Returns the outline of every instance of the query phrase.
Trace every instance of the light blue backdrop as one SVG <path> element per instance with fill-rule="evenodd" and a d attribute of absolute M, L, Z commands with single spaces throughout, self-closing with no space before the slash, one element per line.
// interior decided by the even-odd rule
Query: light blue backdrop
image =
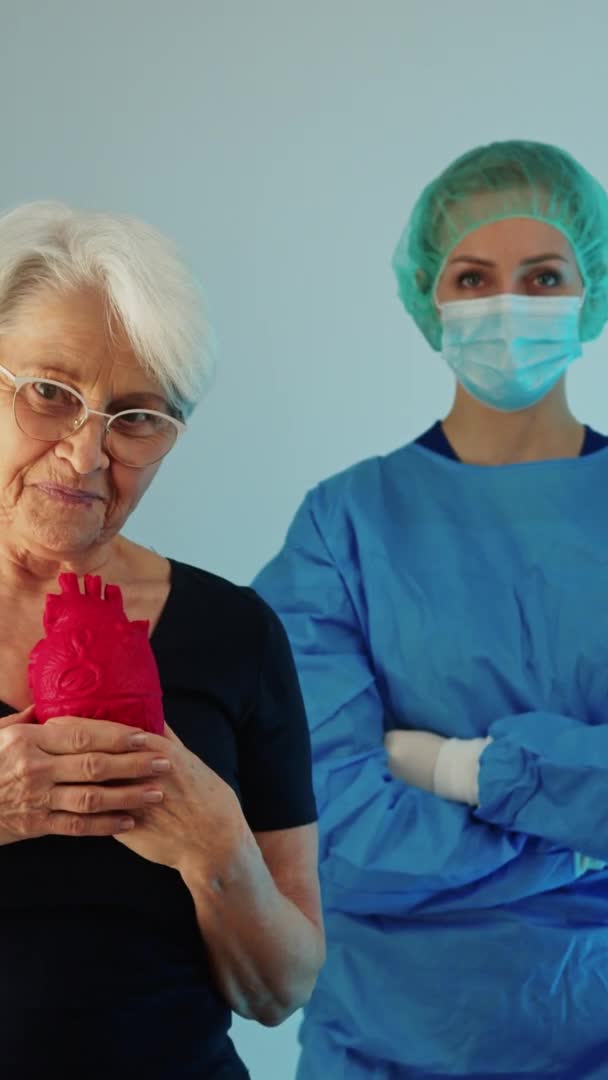
<path fill-rule="evenodd" d="M 564 145 L 606 184 L 608 177 L 606 41 L 608 22 L 605 0 L 554 3 L 419 0 L 78 0 L 0 0 L 0 206 L 42 197 L 139 215 L 173 235 L 203 283 L 220 345 L 220 368 L 215 388 L 131 523 L 130 535 L 155 548 L 246 583 L 278 546 L 291 515 L 308 485 L 362 456 L 394 447 L 414 435 L 447 409 L 451 379 L 400 311 L 389 266 L 392 247 L 419 188 L 455 155 L 485 139 L 535 137 Z M 277 1030 L 235 1021 L 234 1036 L 255 1080 L 292 1080 L 297 1054 L 297 1016 Z M 592 424 L 608 431 L 608 370 L 605 341 L 594 345 L 571 372 L 572 401 Z"/>

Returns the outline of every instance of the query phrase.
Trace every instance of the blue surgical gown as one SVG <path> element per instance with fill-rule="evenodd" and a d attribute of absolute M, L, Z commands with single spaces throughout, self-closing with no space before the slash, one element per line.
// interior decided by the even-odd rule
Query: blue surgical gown
<path fill-rule="evenodd" d="M 464 465 L 412 444 L 384 457 L 370 459 L 320 484 L 304 499 L 282 549 L 253 583 L 281 616 L 291 641 L 309 715 L 320 835 L 320 872 L 328 947 L 327 961 L 303 1016 L 298 1080 L 394 1080 L 398 1078 L 559 1077 L 583 1080 L 608 1077 L 608 872 L 600 868 L 608 856 L 608 449 L 577 459 L 488 467 Z M 394 728 L 422 729 L 458 737 L 494 736 L 481 760 L 479 808 L 452 803 L 391 778 L 383 745 L 384 731 Z"/>

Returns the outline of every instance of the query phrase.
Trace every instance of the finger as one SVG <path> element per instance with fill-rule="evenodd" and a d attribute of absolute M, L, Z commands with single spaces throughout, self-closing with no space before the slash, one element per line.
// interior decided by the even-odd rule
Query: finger
<path fill-rule="evenodd" d="M 111 753 L 123 753 L 136 748 L 138 743 L 144 745 L 141 738 L 133 744 L 133 736 L 145 736 L 143 729 L 111 721 L 68 716 L 52 718 L 40 727 L 38 742 L 40 748 L 51 754 L 79 754 L 96 751 Z"/>
<path fill-rule="evenodd" d="M 165 723 L 163 735 L 148 731 L 144 731 L 138 734 L 136 745 L 142 749 L 156 750 L 161 754 L 167 754 L 171 748 L 171 744 L 183 746 L 177 735 L 169 729 Z"/>
<path fill-rule="evenodd" d="M 140 810 L 163 801 L 164 793 L 160 787 L 148 785 L 127 785 L 111 787 L 100 785 L 70 784 L 55 784 L 49 792 L 49 810 L 54 811 L 65 811 L 77 814 L 106 814 L 112 812 L 124 812 L 132 810 Z"/>
<path fill-rule="evenodd" d="M 12 726 L 18 724 L 36 724 L 35 710 L 35 706 L 31 705 L 21 712 L 15 713 L 1 719 L 0 720 L 0 729 Z"/>
<path fill-rule="evenodd" d="M 132 751 L 128 754 L 91 752 L 80 754 L 69 753 L 65 755 L 58 755 L 52 758 L 51 777 L 54 783 L 90 783 L 97 784 L 112 780 L 127 780 L 147 779 L 164 776 L 171 771 L 171 763 L 166 756 L 162 757 L 157 753 Z"/>
<path fill-rule="evenodd" d="M 173 730 L 169 726 L 165 719 L 164 726 L 163 736 L 173 743 L 183 745 L 182 742 Z"/>
<path fill-rule="evenodd" d="M 48 832 L 53 835 L 81 837 L 86 836 L 110 836 L 129 831 L 134 827 L 135 821 L 132 816 L 121 814 L 102 814 L 82 815 L 59 811 L 50 813 L 47 818 Z"/>
<path fill-rule="evenodd" d="M 85 574 L 84 579 L 84 590 L 86 595 L 99 599 L 101 599 L 102 591 L 101 577 L 97 575 Z"/>

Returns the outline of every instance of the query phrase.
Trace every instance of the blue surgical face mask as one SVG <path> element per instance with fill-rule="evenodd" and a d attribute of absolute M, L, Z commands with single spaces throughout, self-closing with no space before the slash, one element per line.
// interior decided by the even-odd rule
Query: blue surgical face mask
<path fill-rule="evenodd" d="M 440 307 L 442 326 L 442 355 L 462 385 L 478 400 L 496 409 L 508 412 L 526 409 L 538 402 L 555 386 L 573 360 L 582 355 L 578 325 L 583 300 L 582 296 L 531 297 L 519 295 L 500 294 L 484 298 L 444 303 Z"/>

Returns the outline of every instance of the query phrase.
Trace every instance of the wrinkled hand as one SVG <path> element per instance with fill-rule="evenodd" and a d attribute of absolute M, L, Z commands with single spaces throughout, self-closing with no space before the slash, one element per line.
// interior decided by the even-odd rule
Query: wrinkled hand
<path fill-rule="evenodd" d="M 213 867 L 234 849 L 246 826 L 237 796 L 229 785 L 185 746 L 165 723 L 165 736 L 145 734 L 145 752 L 168 759 L 170 766 L 162 780 L 163 798 L 157 805 L 148 807 L 141 813 L 135 813 L 136 825 L 130 832 L 117 835 L 117 840 L 146 859 L 183 872 L 192 865 Z"/>
<path fill-rule="evenodd" d="M 146 735 L 134 728 L 103 720 L 72 717 L 53 718 L 43 725 L 35 723 L 33 706 L 21 712 L 0 720 L 0 845 L 44 835 L 85 836 L 111 836 L 134 826 L 133 812 L 142 811 L 150 799 L 162 798 L 162 789 L 154 763 L 161 755 L 155 747 L 141 749 L 139 744 Z"/>

